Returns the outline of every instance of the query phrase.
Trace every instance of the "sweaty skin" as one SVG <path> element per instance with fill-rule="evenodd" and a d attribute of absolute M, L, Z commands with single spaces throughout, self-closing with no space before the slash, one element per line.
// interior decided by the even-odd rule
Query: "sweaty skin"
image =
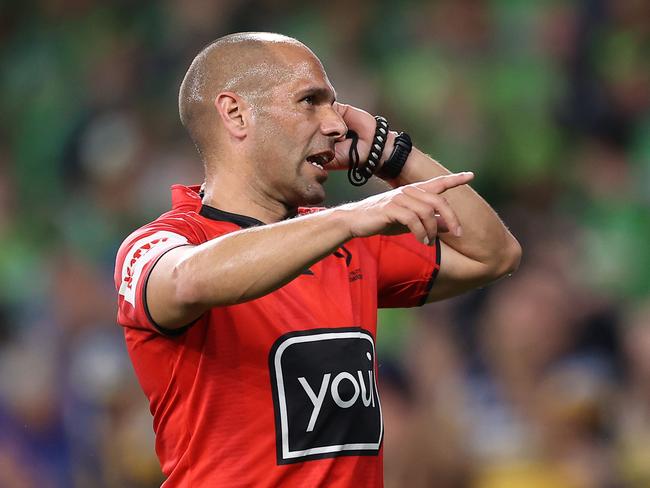
<path fill-rule="evenodd" d="M 185 76 L 179 91 L 179 112 L 181 120 L 202 155 L 206 150 L 219 150 L 219 133 L 210 129 L 219 121 L 214 118 L 214 101 L 219 92 L 235 92 L 245 100 L 253 112 L 257 112 L 265 107 L 271 90 L 295 77 L 308 74 L 308 63 L 304 63 L 300 66 L 292 66 L 286 63 L 281 54 L 281 47 L 290 46 L 305 47 L 296 40 L 275 34 L 265 33 L 233 34 L 210 44 L 194 59 Z"/>
<path fill-rule="evenodd" d="M 355 237 L 412 232 L 421 242 L 432 245 L 438 235 L 442 242 L 443 263 L 428 300 L 446 298 L 487 283 L 517 269 L 522 248 L 487 203 L 467 185 L 475 176 L 469 172 L 454 174 L 414 147 L 392 190 L 353 203 L 285 221 L 301 205 L 321 204 L 328 169 L 346 168 L 349 142 L 343 138 L 349 128 L 358 132 L 360 157 L 365 161 L 374 131 L 375 119 L 365 111 L 336 102 L 336 95 L 318 58 L 297 40 L 275 34 L 245 33 L 221 38 L 195 57 L 182 84 L 179 97 L 181 119 L 198 148 L 206 170 L 204 203 L 226 211 L 247 215 L 270 225 L 237 231 L 196 246 L 179 247 L 165 254 L 156 264 L 149 278 L 147 292 L 149 310 L 156 323 L 168 328 L 181 327 L 214 306 L 234 304 L 260 297 L 288 283 L 304 269 L 336 250 L 342 244 Z M 391 132 L 380 163 L 391 153 L 395 134 Z M 313 164 L 314 158 L 324 164 L 322 169 Z"/>

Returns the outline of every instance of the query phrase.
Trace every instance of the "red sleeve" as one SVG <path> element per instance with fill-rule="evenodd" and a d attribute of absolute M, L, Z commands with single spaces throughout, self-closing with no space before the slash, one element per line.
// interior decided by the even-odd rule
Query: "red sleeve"
<path fill-rule="evenodd" d="M 440 242 L 437 237 L 434 246 L 426 246 L 417 241 L 413 234 L 409 233 L 396 236 L 377 236 L 378 244 L 376 248 L 377 258 L 378 304 L 379 308 L 390 308 L 419 306 L 424 304 L 440 267 Z"/>
<path fill-rule="evenodd" d="M 117 255 L 115 271 L 115 283 L 118 294 L 118 305 L 117 322 L 123 326 L 163 332 L 151 318 L 146 303 L 146 285 L 150 272 L 162 255 L 174 248 L 192 243 L 192 233 L 168 224 L 156 222 L 140 229 L 129 236 L 122 244 Z"/>

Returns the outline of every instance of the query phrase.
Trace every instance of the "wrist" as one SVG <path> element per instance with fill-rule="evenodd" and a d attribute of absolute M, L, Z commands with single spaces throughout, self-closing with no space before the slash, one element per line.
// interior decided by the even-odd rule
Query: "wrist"
<path fill-rule="evenodd" d="M 355 219 L 353 217 L 353 209 L 351 208 L 351 204 L 345 204 L 328 210 L 329 213 L 328 218 L 331 222 L 331 226 L 341 232 L 340 238 L 342 238 L 344 243 L 355 237 L 356 237 L 353 230 L 353 223 Z"/>
<path fill-rule="evenodd" d="M 414 146 L 399 175 L 395 178 L 385 180 L 393 187 L 399 187 L 419 181 L 423 181 L 418 175 L 422 162 L 420 161 L 418 156 L 416 156 L 419 152 L 415 146 Z"/>
<path fill-rule="evenodd" d="M 393 138 L 393 149 L 391 153 L 381 166 L 376 173 L 376 175 L 393 185 L 393 181 L 399 177 L 409 157 L 413 148 L 412 141 L 409 135 L 402 131 Z"/>

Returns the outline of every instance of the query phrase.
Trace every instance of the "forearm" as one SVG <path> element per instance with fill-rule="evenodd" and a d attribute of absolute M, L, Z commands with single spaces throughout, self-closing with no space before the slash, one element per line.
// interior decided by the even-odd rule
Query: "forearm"
<path fill-rule="evenodd" d="M 179 293 L 184 300 L 202 308 L 239 303 L 259 297 L 278 289 L 299 275 L 302 271 L 332 252 L 351 237 L 345 225 L 341 225 L 340 213 L 332 209 L 274 224 L 248 229 L 223 236 L 193 248 L 173 269 L 174 278 L 178 282 Z"/>
<path fill-rule="evenodd" d="M 382 234 L 389 235 L 412 232 L 420 242 L 432 242 L 438 232 L 436 213 L 443 215 L 450 229 L 457 229 L 458 219 L 440 194 L 471 181 L 471 173 L 461 173 L 437 178 L 378 194 L 360 201 L 290 220 L 231 233 L 196 246 L 181 246 L 165 253 L 155 265 L 147 281 L 146 298 L 151 317 L 159 326 L 172 328 L 184 326 L 210 308 L 217 306 L 231 305 L 257 298 L 272 292 L 292 280 L 307 268 L 331 253 L 348 240 Z M 461 269 L 459 280 L 465 279 Z"/>

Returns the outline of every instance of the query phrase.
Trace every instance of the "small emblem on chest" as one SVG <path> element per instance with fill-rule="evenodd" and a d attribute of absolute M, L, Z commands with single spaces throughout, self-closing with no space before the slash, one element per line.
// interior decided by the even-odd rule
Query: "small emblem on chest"
<path fill-rule="evenodd" d="M 349 274 L 349 278 L 350 282 L 354 282 L 355 281 L 363 278 L 363 276 L 360 268 L 356 268 L 356 269 L 350 271 Z"/>

